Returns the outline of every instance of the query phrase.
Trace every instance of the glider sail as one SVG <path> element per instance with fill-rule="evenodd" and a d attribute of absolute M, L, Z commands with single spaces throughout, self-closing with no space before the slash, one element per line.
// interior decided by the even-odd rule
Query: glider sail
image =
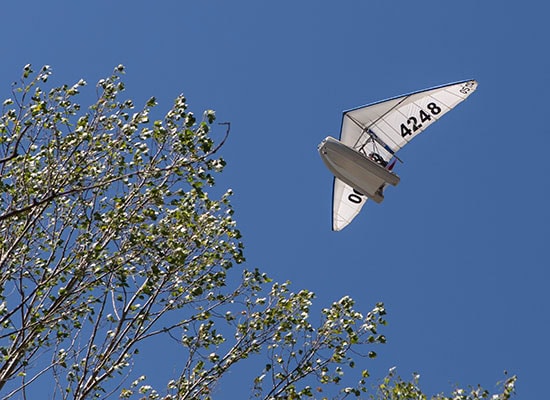
<path fill-rule="evenodd" d="M 333 204 L 332 229 L 335 231 L 339 231 L 348 225 L 356 216 L 358 214 L 368 198 L 339 179 L 334 176 L 333 191 Z"/>
<path fill-rule="evenodd" d="M 382 158 L 385 164 L 395 157 L 397 152 L 415 137 L 474 92 L 478 83 L 474 80 L 467 80 L 409 94 L 346 111 L 343 116 L 340 138 L 340 142 L 367 156 L 376 155 Z M 341 180 L 335 177 L 333 191 L 333 214 L 332 218 L 333 230 L 338 231 L 348 225 L 359 212 L 368 198 Z"/>

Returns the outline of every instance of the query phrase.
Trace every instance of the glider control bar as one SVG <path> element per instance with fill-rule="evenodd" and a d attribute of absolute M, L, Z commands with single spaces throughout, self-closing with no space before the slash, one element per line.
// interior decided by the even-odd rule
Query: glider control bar
<path fill-rule="evenodd" d="M 396 154 L 383 140 L 378 137 L 375 132 L 368 128 L 362 125 L 359 121 L 352 117 L 348 114 L 345 115 L 360 128 L 362 129 L 362 133 L 360 137 L 366 132 L 370 137 L 374 141 L 380 145 L 388 152 L 399 161 L 403 164 L 403 162 Z M 364 146 L 369 142 L 367 141 L 364 145 L 359 148 L 359 150 L 363 150 Z M 376 122 L 370 125 L 373 126 Z M 359 141 L 358 139 L 356 146 Z"/>

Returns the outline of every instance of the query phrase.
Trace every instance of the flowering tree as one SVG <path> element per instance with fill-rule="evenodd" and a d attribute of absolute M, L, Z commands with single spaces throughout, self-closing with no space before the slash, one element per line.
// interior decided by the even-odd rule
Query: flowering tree
<path fill-rule="evenodd" d="M 237 272 L 235 266 L 244 262 L 242 240 L 231 213 L 230 191 L 213 196 L 216 173 L 221 172 L 226 162 L 217 155 L 231 129 L 228 123 L 215 125 L 215 112 L 207 110 L 200 121 L 189 110 L 184 96 L 179 96 L 163 118 L 152 119 L 155 97 L 137 110 L 132 100 L 122 100 L 124 66 L 117 67 L 112 75 L 98 82 L 96 101 L 84 110 L 75 100 L 86 83 L 83 79 L 72 86 L 49 87 L 50 69 L 47 65 L 35 74 L 27 64 L 20 81 L 14 84 L 11 97 L 4 101 L 0 124 L 0 393 L 5 398 L 25 398 L 34 385 L 49 389 L 55 398 L 210 398 L 217 383 L 235 363 L 261 352 L 268 361 L 259 375 L 250 377 L 250 396 L 262 398 L 304 398 L 316 395 L 338 397 L 359 396 L 372 389 L 366 387 L 367 369 L 358 370 L 356 379 L 343 374 L 357 365 L 352 356 L 365 360 L 376 357 L 374 346 L 387 340 L 377 331 L 385 322 L 385 309 L 381 302 L 365 315 L 355 310 L 353 300 L 346 296 L 323 310 L 317 325 L 311 323 L 310 310 L 314 294 L 306 290 L 291 292 L 288 283 L 275 283 L 258 270 Z M 164 388 L 151 388 L 143 377 L 128 379 L 141 369 L 137 353 L 146 344 L 153 344 L 161 336 L 186 354 L 174 376 L 166 376 Z M 404 382 L 391 374 L 371 394 L 383 399 L 422 398 L 415 381 Z M 511 378 L 501 395 L 504 400 L 514 390 Z M 217 132 L 222 134 L 217 143 L 211 137 Z M 232 270 L 241 278 L 227 279 Z"/>

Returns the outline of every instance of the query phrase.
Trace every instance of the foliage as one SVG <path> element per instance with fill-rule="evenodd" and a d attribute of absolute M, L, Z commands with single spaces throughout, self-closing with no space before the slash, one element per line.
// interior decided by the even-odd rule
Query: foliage
<path fill-rule="evenodd" d="M 3 398 L 18 396 L 25 398 L 34 385 L 50 384 L 53 398 L 210 398 L 221 379 L 234 364 L 258 353 L 267 360 L 262 372 L 250 384 L 251 397 L 294 399 L 329 395 L 342 398 L 367 394 L 368 370 L 358 372 L 356 381 L 344 378 L 344 371 L 355 368 L 354 356 L 365 359 L 377 357 L 373 346 L 387 341 L 377 330 L 386 323 L 384 306 L 380 302 L 365 316 L 354 309 L 354 301 L 347 296 L 322 310 L 320 323 L 311 323 L 310 310 L 314 294 L 306 290 L 291 292 L 288 283 L 275 283 L 258 270 L 243 271 L 241 278 L 227 276 L 234 266 L 244 261 L 243 247 L 229 200 L 232 191 L 213 196 L 216 175 L 226 164 L 217 154 L 230 131 L 228 122 L 217 128 L 226 133 L 217 145 L 212 138 L 216 113 L 207 109 L 199 122 L 181 94 L 163 118 L 153 119 L 156 98 L 151 98 L 137 111 L 132 100 L 122 100 L 124 66 L 118 66 L 110 77 L 98 81 L 96 101 L 84 111 L 76 100 L 86 81 L 46 89 L 52 71 L 47 65 L 35 74 L 27 64 L 20 81 L 14 84 L 11 98 L 4 101 L 0 123 L 0 387 Z M 186 354 L 175 376 L 167 376 L 164 389 L 153 389 L 140 374 L 139 349 L 160 337 Z M 375 396 L 395 400 L 403 387 L 416 394 L 416 384 L 388 378 Z"/>
<path fill-rule="evenodd" d="M 395 374 L 395 368 L 392 368 L 382 382 L 377 387 L 376 395 L 370 398 L 388 400 L 425 400 L 429 397 L 423 392 L 419 386 L 419 375 L 414 373 L 412 381 L 406 381 Z M 484 399 L 497 400 L 509 400 L 515 392 L 516 375 L 508 378 L 501 384 L 502 388 L 500 393 L 492 394 L 487 390 L 479 386 L 470 388 L 468 391 L 461 388 L 456 388 L 449 396 L 442 394 L 435 395 L 430 398 L 433 400 L 480 400 Z"/>

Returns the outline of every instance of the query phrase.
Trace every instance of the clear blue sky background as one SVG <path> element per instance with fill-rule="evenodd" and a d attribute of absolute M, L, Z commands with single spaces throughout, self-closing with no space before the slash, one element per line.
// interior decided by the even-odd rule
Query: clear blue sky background
<path fill-rule="evenodd" d="M 165 111 L 177 94 L 184 92 L 197 115 L 205 108 L 216 109 L 219 121 L 231 121 L 232 132 L 223 154 L 229 164 L 218 184 L 234 189 L 234 208 L 244 238 L 249 268 L 257 266 L 279 281 L 291 280 L 295 289 L 306 288 L 316 291 L 319 308 L 347 294 L 355 299 L 359 308 L 366 311 L 377 301 L 384 301 L 388 310 L 387 346 L 379 349 L 379 359 L 372 363 L 382 371 L 396 364 L 403 377 L 419 371 L 423 388 L 429 393 L 447 391 L 455 384 L 480 384 L 492 389 L 505 370 L 519 376 L 518 399 L 547 399 L 550 329 L 549 184 L 547 155 L 550 139 L 548 93 L 550 88 L 549 5 L 541 1 L 347 1 L 94 1 L 4 1 L 0 10 L 2 39 L 0 70 L 0 95 L 9 97 L 10 83 L 18 78 L 24 64 L 53 66 L 55 82 L 75 83 L 82 76 L 92 85 L 120 63 L 127 66 L 127 95 L 140 105 L 154 94 Z M 327 134 L 338 137 L 342 110 L 412 91 L 468 78 L 478 79 L 478 91 L 399 153 L 405 164 L 399 166 L 400 186 L 387 189 L 384 204 L 367 203 L 359 217 L 345 230 L 336 234 L 330 228 L 332 178 L 317 154 L 316 146 Z M 218 399 L 239 391 L 236 385 L 218 393 Z"/>

